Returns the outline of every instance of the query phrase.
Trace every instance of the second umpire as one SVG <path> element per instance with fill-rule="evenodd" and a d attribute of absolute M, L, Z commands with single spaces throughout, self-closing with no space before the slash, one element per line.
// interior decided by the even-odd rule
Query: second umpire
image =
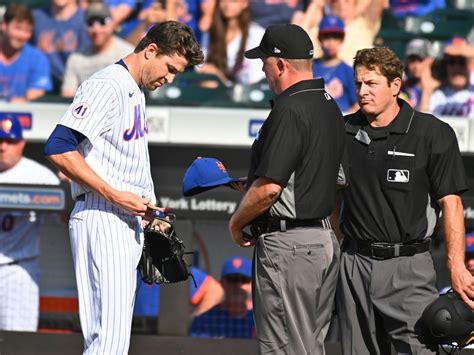
<path fill-rule="evenodd" d="M 294 25 L 280 25 L 268 27 L 259 46 L 246 52 L 246 58 L 262 58 L 263 68 L 270 88 L 278 95 L 270 113 L 252 147 L 251 163 L 247 182 L 248 190 L 230 221 L 229 228 L 235 243 L 244 247 L 255 245 L 252 281 L 252 292 L 259 354 L 324 354 L 324 339 L 329 325 L 336 282 L 339 259 L 339 245 L 327 220 L 334 206 L 336 185 L 344 146 L 344 126 L 342 116 L 334 100 L 325 92 L 323 79 L 313 79 L 312 68 L 313 46 L 309 36 L 301 27 Z M 254 240 L 242 229 L 251 224 Z"/>
<path fill-rule="evenodd" d="M 464 232 L 463 209 L 460 194 L 467 189 L 465 174 L 455 134 L 452 128 L 434 116 L 415 111 L 403 100 L 398 99 L 403 71 L 401 60 L 388 47 L 358 50 L 354 62 L 356 92 L 361 110 L 346 117 L 346 140 L 349 163 L 350 185 L 344 192 L 344 202 L 341 217 L 341 225 L 345 238 L 342 250 L 340 276 L 336 298 L 344 354 L 389 354 L 391 343 L 399 354 L 424 354 L 431 353 L 419 338 L 417 330 L 419 320 L 425 307 L 437 298 L 436 275 L 430 251 L 430 238 L 435 228 L 440 209 L 442 210 L 449 269 L 453 287 L 472 309 L 474 304 L 469 298 L 474 296 L 474 279 L 464 266 Z"/>

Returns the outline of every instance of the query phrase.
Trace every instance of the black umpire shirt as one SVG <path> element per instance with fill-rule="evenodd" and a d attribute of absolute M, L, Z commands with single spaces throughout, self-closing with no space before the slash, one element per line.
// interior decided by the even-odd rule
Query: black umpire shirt
<path fill-rule="evenodd" d="M 342 115 L 333 98 L 324 90 L 324 79 L 302 81 L 288 88 L 276 98 L 271 111 L 252 147 L 252 155 L 247 187 L 258 177 L 266 177 L 280 184 L 283 188 L 280 197 L 267 213 L 260 217 L 257 221 L 263 221 L 271 217 L 290 219 L 321 219 L 329 216 L 334 206 L 336 184 L 344 147 L 344 123 Z"/>
<path fill-rule="evenodd" d="M 439 206 L 436 201 L 449 194 L 460 194 L 467 190 L 465 173 L 455 133 L 450 126 L 433 116 L 415 111 L 404 101 L 399 98 L 400 112 L 388 127 L 372 128 L 361 111 L 346 116 L 346 140 L 349 164 L 350 185 L 344 191 L 344 202 L 341 218 L 342 230 L 346 236 L 364 240 L 394 243 L 416 241 L 420 241 L 432 235 L 439 215 Z"/>

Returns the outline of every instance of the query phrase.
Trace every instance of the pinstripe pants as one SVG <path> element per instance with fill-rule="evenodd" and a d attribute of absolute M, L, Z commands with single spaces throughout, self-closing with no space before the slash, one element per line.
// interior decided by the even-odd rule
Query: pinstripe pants
<path fill-rule="evenodd" d="M 143 242 L 143 235 L 139 218 L 127 215 L 120 211 L 115 206 L 93 194 L 88 193 L 84 201 L 77 201 L 70 218 L 69 227 L 71 246 L 78 290 L 80 319 L 84 340 L 83 354 L 117 355 L 128 353 L 136 285 L 137 267 L 141 254 Z"/>

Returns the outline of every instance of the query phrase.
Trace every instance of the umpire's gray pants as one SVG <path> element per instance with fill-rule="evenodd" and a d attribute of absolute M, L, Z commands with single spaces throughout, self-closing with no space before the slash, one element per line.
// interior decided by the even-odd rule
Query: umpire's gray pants
<path fill-rule="evenodd" d="M 425 307 L 431 302 L 437 298 L 436 275 L 430 252 L 421 253 L 410 257 L 401 257 L 385 260 L 375 260 L 355 253 L 354 241 L 350 240 L 344 246 L 341 258 L 340 274 L 336 297 L 338 319 L 340 327 L 342 348 L 345 355 L 360 354 L 390 354 L 392 342 L 398 354 L 434 354 L 418 340 L 417 323 Z"/>
<path fill-rule="evenodd" d="M 252 290 L 259 354 L 311 355 L 324 353 L 324 341 L 330 322 L 338 271 L 340 250 L 333 231 L 320 228 L 299 228 L 281 232 L 276 232 L 259 236 L 255 247 Z"/>

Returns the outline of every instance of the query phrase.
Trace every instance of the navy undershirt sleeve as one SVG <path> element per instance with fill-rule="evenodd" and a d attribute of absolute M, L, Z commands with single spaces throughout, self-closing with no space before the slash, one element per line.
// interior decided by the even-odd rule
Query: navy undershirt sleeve
<path fill-rule="evenodd" d="M 65 152 L 77 150 L 77 146 L 87 137 L 81 133 L 65 126 L 58 124 L 53 131 L 45 145 L 44 152 L 46 156 L 65 153 Z"/>

